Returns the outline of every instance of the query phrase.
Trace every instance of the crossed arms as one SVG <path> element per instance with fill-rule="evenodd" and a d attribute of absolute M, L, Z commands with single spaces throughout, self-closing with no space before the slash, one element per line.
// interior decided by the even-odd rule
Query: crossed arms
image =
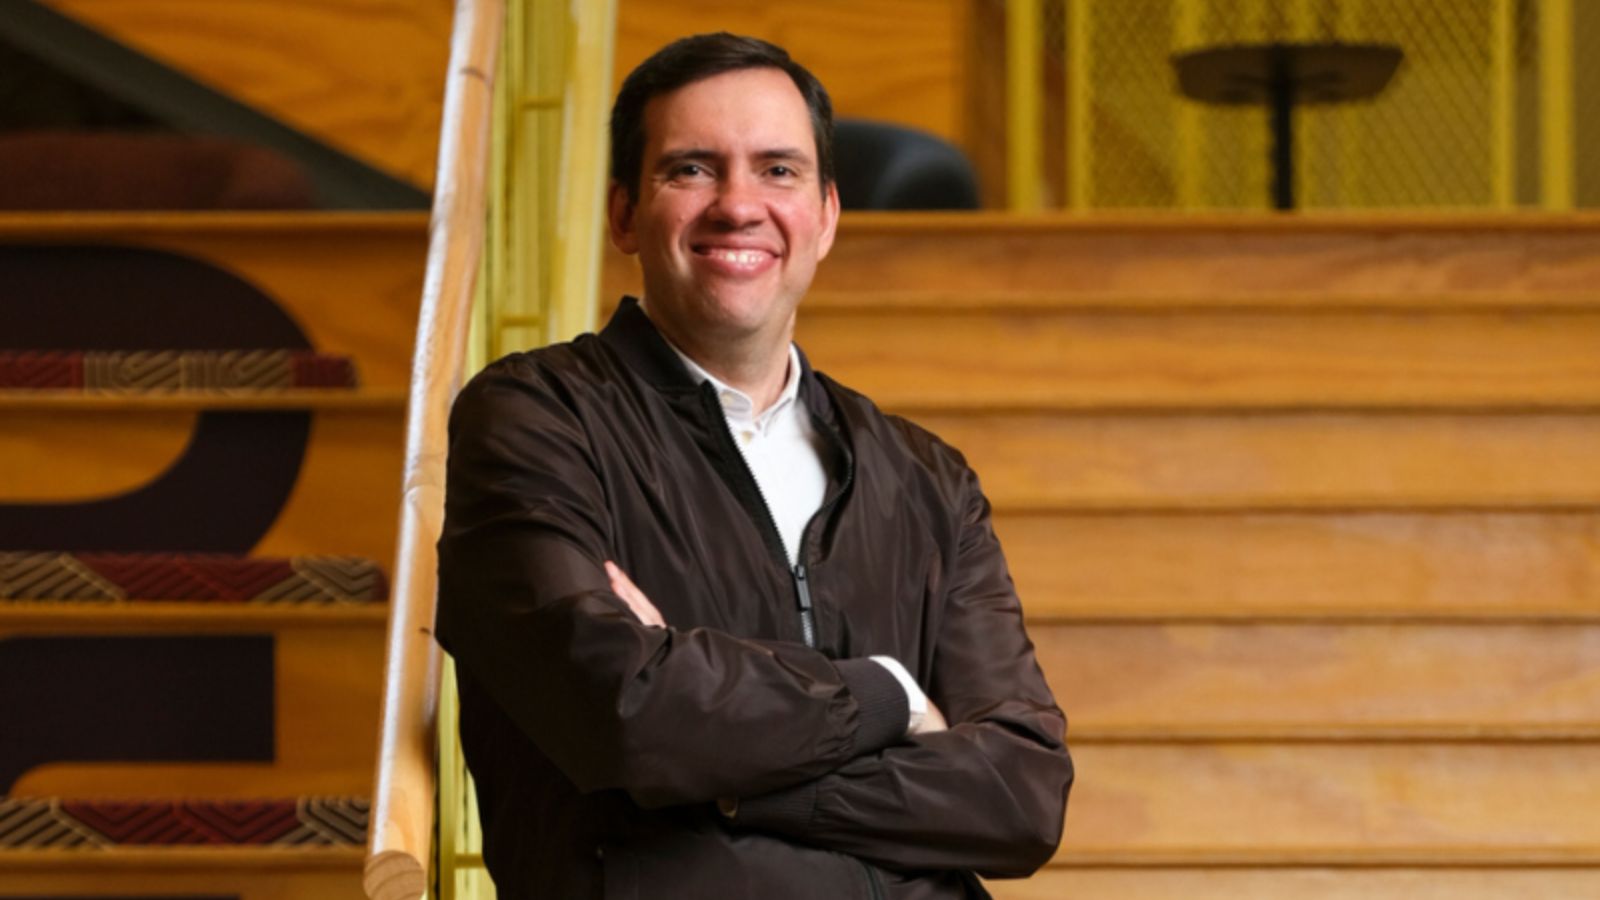
<path fill-rule="evenodd" d="M 949 722 L 949 729 L 906 737 L 904 694 L 888 672 L 867 658 L 834 660 L 800 644 L 749 639 L 713 628 L 676 628 L 605 568 L 617 538 L 582 418 L 534 372 L 492 369 L 464 392 L 453 415 L 446 529 L 441 540 L 440 637 L 512 719 L 581 791 L 621 789 L 646 807 L 707 804 L 728 796 L 741 798 L 734 827 L 763 831 L 901 869 L 968 869 L 995 876 L 1026 876 L 1048 859 L 1057 845 L 1072 770 L 1063 745 L 1064 723 L 1038 670 L 981 492 L 969 472 L 964 486 L 961 531 L 924 690 Z"/>

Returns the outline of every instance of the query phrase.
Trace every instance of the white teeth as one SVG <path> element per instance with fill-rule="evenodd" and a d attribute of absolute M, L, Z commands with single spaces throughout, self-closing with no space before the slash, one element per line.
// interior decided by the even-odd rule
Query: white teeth
<path fill-rule="evenodd" d="M 737 265 L 755 265 L 762 261 L 766 256 L 765 252 L 754 250 L 730 250 L 719 249 L 710 251 L 710 255 Z"/>

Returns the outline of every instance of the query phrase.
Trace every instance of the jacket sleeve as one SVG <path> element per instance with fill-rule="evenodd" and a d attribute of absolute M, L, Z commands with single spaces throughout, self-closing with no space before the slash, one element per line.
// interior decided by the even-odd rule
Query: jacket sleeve
<path fill-rule="evenodd" d="M 949 721 L 949 731 L 912 737 L 879 753 L 866 754 L 808 783 L 740 801 L 735 826 L 774 833 L 853 855 L 896 870 L 969 869 L 990 877 L 1025 877 L 1047 862 L 1059 844 L 1073 769 L 1064 741 L 1066 723 L 1044 680 L 1024 628 L 1022 612 L 989 518 L 989 506 L 968 469 L 962 531 L 943 618 L 939 627 L 927 693 Z"/>
<path fill-rule="evenodd" d="M 622 788 L 644 807 L 691 803 L 803 782 L 900 738 L 908 713 L 903 691 L 886 670 L 869 660 L 832 661 L 805 647 L 740 640 L 720 631 L 645 627 L 610 590 L 601 564 L 612 555 L 614 524 L 606 519 L 605 487 L 594 468 L 581 422 L 553 385 L 524 362 L 493 366 L 464 389 L 452 412 L 445 520 L 439 545 L 439 640 L 510 718 L 583 791 Z"/>

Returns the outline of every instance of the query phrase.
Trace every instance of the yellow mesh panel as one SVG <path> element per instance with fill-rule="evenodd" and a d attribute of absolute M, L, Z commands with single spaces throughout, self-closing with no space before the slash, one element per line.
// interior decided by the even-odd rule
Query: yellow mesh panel
<path fill-rule="evenodd" d="M 1085 171 L 1068 174 L 1084 180 L 1083 203 L 1090 208 L 1268 208 L 1270 179 L 1268 113 L 1262 106 L 1225 107 L 1200 104 L 1179 96 L 1171 55 L 1209 45 L 1290 41 L 1382 42 L 1401 46 L 1406 58 L 1382 95 L 1371 101 L 1298 107 L 1295 124 L 1296 196 L 1300 208 L 1484 208 L 1496 203 L 1496 186 L 1514 183 L 1516 160 L 1496 151 L 1496 139 L 1528 112 L 1496 119 L 1496 85 L 1537 64 L 1529 44 L 1531 0 L 1061 0 L 1052 15 L 1079 25 L 1062 29 L 1082 36 L 1078 44 L 1066 40 L 1067 80 L 1083 79 L 1088 114 L 1065 117 L 1083 130 Z M 1585 11 L 1580 1 L 1576 24 L 1580 49 L 1589 33 L 1600 40 L 1600 2 Z M 1600 92 L 1578 92 L 1578 122 L 1600 123 Z M 1599 171 L 1579 180 L 1581 198 L 1600 193 Z M 1513 157 L 1538 151 L 1516 139 Z M 1497 32 L 1496 21 L 1511 23 L 1507 32 Z M 1526 98 L 1512 85 L 1510 96 Z M 1600 124 L 1588 128 L 1600 139 Z"/>

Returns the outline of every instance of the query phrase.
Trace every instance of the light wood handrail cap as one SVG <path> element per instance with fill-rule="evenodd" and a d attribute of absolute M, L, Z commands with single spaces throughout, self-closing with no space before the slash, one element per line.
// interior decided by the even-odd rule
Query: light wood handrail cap
<path fill-rule="evenodd" d="M 368 857 L 364 868 L 363 886 L 367 896 L 373 900 L 418 900 L 426 894 L 427 878 L 425 870 L 412 855 L 399 851 L 391 850 L 377 853 Z"/>

